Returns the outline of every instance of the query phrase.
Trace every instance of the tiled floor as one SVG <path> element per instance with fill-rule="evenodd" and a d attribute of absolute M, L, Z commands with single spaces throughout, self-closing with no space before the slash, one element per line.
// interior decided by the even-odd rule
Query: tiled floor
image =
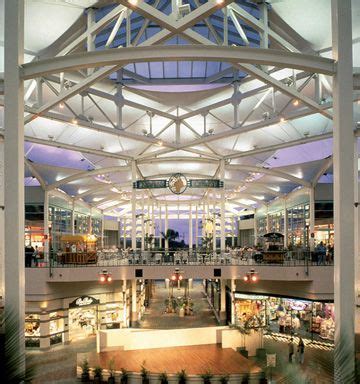
<path fill-rule="evenodd" d="M 189 316 L 181 317 L 177 314 L 169 314 L 165 313 L 165 301 L 169 295 L 169 289 L 166 289 L 163 281 L 156 281 L 153 285 L 153 296 L 140 324 L 138 326 L 142 328 L 165 329 L 185 328 L 194 327 L 201 327 L 214 326 L 218 325 L 213 313 L 210 309 L 206 299 L 203 293 L 204 290 L 201 281 L 194 281 L 192 290 L 190 288 L 190 296 L 194 304 L 193 311 L 193 315 Z M 179 297 L 184 295 L 184 287 L 179 288 L 174 287 L 173 292 L 174 297 Z"/>

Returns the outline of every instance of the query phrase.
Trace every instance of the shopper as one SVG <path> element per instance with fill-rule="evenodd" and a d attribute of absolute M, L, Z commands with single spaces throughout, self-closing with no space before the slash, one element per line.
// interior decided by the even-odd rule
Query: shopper
<path fill-rule="evenodd" d="M 289 363 L 292 363 L 293 361 L 294 349 L 293 340 L 291 337 L 289 344 Z"/>
<path fill-rule="evenodd" d="M 298 350 L 299 360 L 300 364 L 303 364 L 304 362 L 304 354 L 305 346 L 303 341 L 301 337 L 299 337 Z"/>
<path fill-rule="evenodd" d="M 316 264 L 325 264 L 326 254 L 326 248 L 323 243 L 322 241 L 317 245 L 316 249 L 318 260 L 317 258 L 318 263 Z"/>
<path fill-rule="evenodd" d="M 38 260 L 40 257 L 40 255 L 37 244 L 35 247 L 35 249 L 32 256 L 34 263 L 34 264 L 37 268 L 38 264 Z"/>
<path fill-rule="evenodd" d="M 35 251 L 31 244 L 25 246 L 25 267 L 30 268 L 32 263 L 32 258 Z"/>

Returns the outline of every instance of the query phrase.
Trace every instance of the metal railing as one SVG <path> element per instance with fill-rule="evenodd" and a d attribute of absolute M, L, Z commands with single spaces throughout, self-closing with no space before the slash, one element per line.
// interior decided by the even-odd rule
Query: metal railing
<path fill-rule="evenodd" d="M 37 265 L 32 265 L 32 267 L 39 268 L 63 268 L 86 267 L 111 267 L 132 266 L 136 265 L 140 266 L 155 265 L 163 266 L 170 265 L 185 265 L 202 266 L 206 265 L 215 266 L 250 266 L 254 265 L 259 266 L 264 265 L 278 267 L 289 267 L 304 266 L 307 271 L 309 266 L 332 266 L 334 261 L 327 259 L 319 261 L 315 255 L 308 251 L 288 251 L 276 260 L 266 259 L 263 254 L 253 251 L 208 252 L 182 250 L 176 251 L 124 251 L 101 250 L 103 251 L 97 251 L 95 259 L 94 257 L 90 263 L 65 261 L 64 254 L 52 254 L 49 261 L 38 260 Z"/>

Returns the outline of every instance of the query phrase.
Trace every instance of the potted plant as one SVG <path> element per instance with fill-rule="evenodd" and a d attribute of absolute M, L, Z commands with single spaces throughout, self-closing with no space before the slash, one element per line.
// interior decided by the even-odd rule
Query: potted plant
<path fill-rule="evenodd" d="M 168 382 L 168 376 L 166 372 L 162 372 L 161 374 L 160 372 L 159 378 L 160 384 L 168 384 L 169 380 Z"/>
<path fill-rule="evenodd" d="M 94 383 L 101 383 L 102 379 L 102 373 L 103 369 L 99 366 L 95 366 L 94 370 L 93 368 L 94 379 Z"/>
<path fill-rule="evenodd" d="M 144 364 L 142 365 L 141 366 L 140 374 L 142 379 L 142 384 L 149 384 L 150 382 L 149 375 L 149 371 L 145 368 Z"/>
<path fill-rule="evenodd" d="M 213 375 L 208 369 L 206 372 L 200 375 L 203 380 L 203 383 L 206 384 L 211 384 L 211 380 L 213 376 Z"/>
<path fill-rule="evenodd" d="M 219 380 L 221 384 L 228 384 L 230 378 L 228 374 L 227 374 L 220 376 L 220 379 Z"/>
<path fill-rule="evenodd" d="M 186 384 L 187 380 L 187 375 L 185 369 L 183 369 L 177 373 L 178 380 L 178 384 Z"/>
<path fill-rule="evenodd" d="M 85 358 L 81 364 L 82 373 L 81 376 L 81 382 L 89 382 L 90 378 L 89 372 L 90 370 L 88 360 Z"/>
<path fill-rule="evenodd" d="M 128 371 L 124 368 L 121 368 L 120 371 L 120 383 L 123 384 L 127 384 L 128 382 L 129 375 Z"/>
<path fill-rule="evenodd" d="M 115 384 L 115 362 L 114 358 L 113 358 L 109 360 L 108 367 L 109 374 L 108 383 L 111 384 Z"/>

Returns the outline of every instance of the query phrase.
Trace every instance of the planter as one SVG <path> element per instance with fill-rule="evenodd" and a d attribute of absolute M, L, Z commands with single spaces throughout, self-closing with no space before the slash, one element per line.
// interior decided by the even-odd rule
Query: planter
<path fill-rule="evenodd" d="M 238 347 L 238 352 L 243 356 L 247 358 L 248 358 L 248 352 L 245 347 L 240 347 L 239 349 Z"/>
<path fill-rule="evenodd" d="M 266 349 L 264 348 L 259 348 L 256 350 L 256 354 L 257 358 L 265 360 L 266 358 Z"/>
<path fill-rule="evenodd" d="M 116 377 L 112 376 L 108 378 L 108 384 L 115 384 L 115 378 Z"/>
<path fill-rule="evenodd" d="M 82 373 L 81 376 L 81 382 L 85 382 L 86 383 L 90 381 L 90 377 L 89 373 Z"/>

